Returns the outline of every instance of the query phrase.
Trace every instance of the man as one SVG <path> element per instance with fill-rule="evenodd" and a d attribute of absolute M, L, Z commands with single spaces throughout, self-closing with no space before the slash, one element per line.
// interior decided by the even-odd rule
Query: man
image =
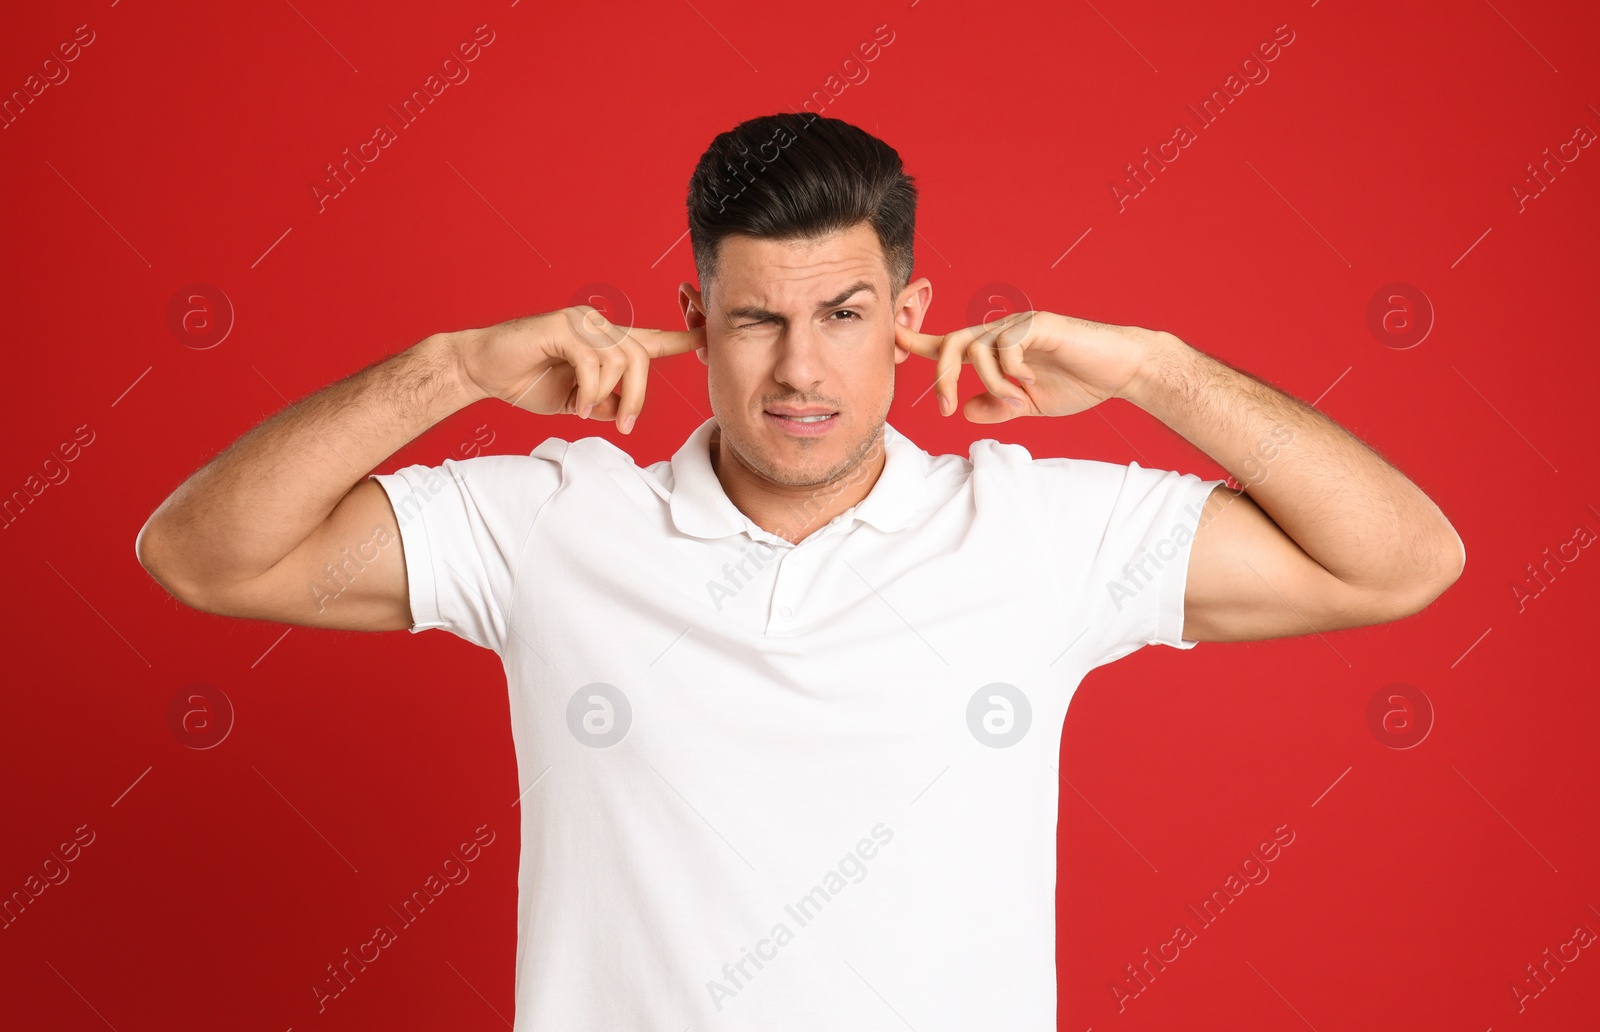
<path fill-rule="evenodd" d="M 616 327 L 587 305 L 429 338 L 265 421 L 188 480 L 150 517 L 136 545 L 141 562 L 177 598 L 209 612 L 327 628 L 448 630 L 503 657 L 522 795 L 516 1029 L 1047 1029 L 1055 1026 L 1054 913 L 1057 760 L 1067 703 L 1085 673 L 1147 645 L 1262 639 L 1384 622 L 1419 612 L 1461 574 L 1465 550 L 1446 518 L 1415 485 L 1319 412 L 1161 332 L 1032 311 L 941 336 L 920 333 L 933 285 L 911 278 L 916 189 L 891 147 L 840 120 L 783 114 L 753 119 L 716 138 L 691 177 L 688 220 L 701 288 L 680 286 L 685 332 Z M 1069 458 L 1034 459 L 1022 447 L 980 439 L 966 457 L 927 454 L 886 423 L 898 366 L 914 355 L 935 361 L 934 393 L 951 415 L 961 364 L 970 363 L 987 389 L 961 405 L 971 422 L 1073 414 L 1116 396 L 1142 407 L 1226 466 L 1248 491 L 1177 472 Z M 707 367 L 712 414 L 669 460 L 643 467 L 605 438 L 547 439 L 531 452 L 366 473 L 459 408 L 491 397 L 537 413 L 615 420 L 626 434 L 642 409 L 650 360 L 694 350 Z"/>

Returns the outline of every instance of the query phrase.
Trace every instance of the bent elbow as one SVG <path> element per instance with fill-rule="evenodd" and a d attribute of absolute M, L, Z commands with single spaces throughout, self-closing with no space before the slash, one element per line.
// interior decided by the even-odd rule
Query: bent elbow
<path fill-rule="evenodd" d="M 170 545 L 155 528 L 155 521 L 152 516 L 141 528 L 135 540 L 135 553 L 137 561 L 150 577 L 175 600 L 193 608 L 210 611 L 199 597 L 199 593 L 194 586 L 175 574 Z"/>
<path fill-rule="evenodd" d="M 1400 610 L 1395 619 L 1417 615 L 1434 603 L 1451 586 L 1458 580 L 1461 570 L 1449 574 L 1421 581 L 1413 591 L 1401 597 Z"/>
<path fill-rule="evenodd" d="M 1435 565 L 1443 566 L 1432 573 L 1419 573 L 1408 591 L 1401 596 L 1408 600 L 1405 615 L 1415 615 L 1433 603 L 1463 575 L 1465 566 L 1465 546 L 1461 538 L 1452 532 L 1453 547 L 1447 546 L 1439 550 L 1446 556 Z"/>

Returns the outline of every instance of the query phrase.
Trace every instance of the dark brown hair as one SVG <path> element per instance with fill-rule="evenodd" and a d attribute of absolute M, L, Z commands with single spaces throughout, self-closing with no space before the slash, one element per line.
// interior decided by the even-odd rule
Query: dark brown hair
<path fill-rule="evenodd" d="M 689 182 L 687 204 L 691 246 L 703 293 L 708 294 L 717 272 L 718 245 L 727 234 L 738 233 L 766 239 L 797 239 L 823 236 L 867 221 L 874 228 L 885 257 L 892 294 L 898 294 L 911 279 L 914 261 L 914 234 L 917 193 L 913 178 L 905 173 L 898 152 L 882 141 L 846 121 L 810 114 L 783 113 L 752 118 L 717 136 L 700 158 Z"/>

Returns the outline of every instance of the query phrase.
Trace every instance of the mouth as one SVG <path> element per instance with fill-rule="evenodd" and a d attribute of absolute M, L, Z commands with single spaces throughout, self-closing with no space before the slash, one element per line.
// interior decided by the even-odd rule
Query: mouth
<path fill-rule="evenodd" d="M 771 424 L 794 436 L 817 436 L 827 433 L 838 422 L 838 413 L 825 410 L 808 410 L 798 409 L 779 412 L 768 411 L 764 414 Z"/>

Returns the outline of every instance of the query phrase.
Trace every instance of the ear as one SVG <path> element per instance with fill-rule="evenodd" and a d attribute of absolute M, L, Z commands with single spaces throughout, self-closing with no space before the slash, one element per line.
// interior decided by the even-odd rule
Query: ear
<path fill-rule="evenodd" d="M 706 318 L 702 292 L 686 281 L 680 284 L 678 300 L 684 317 L 686 328 L 691 330 L 706 324 Z M 702 365 L 708 364 L 707 348 L 703 346 L 695 350 Z"/>
<path fill-rule="evenodd" d="M 932 291 L 931 281 L 924 277 L 913 281 L 902 291 L 896 302 L 894 322 L 911 330 L 919 332 L 931 301 Z M 895 344 L 895 361 L 897 365 L 903 362 L 912 355 L 898 344 L 898 340 Z"/>

